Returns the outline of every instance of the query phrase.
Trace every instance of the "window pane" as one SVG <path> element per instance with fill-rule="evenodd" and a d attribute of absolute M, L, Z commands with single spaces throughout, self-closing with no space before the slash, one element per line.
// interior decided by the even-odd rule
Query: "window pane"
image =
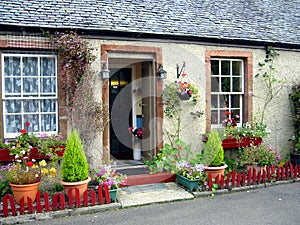
<path fill-rule="evenodd" d="M 55 62 L 55 58 L 51 57 L 47 58 L 46 57 L 42 57 L 41 60 L 40 65 L 41 63 L 41 76 L 55 76 L 56 74 L 55 69 L 56 67 Z"/>
<path fill-rule="evenodd" d="M 240 108 L 241 105 L 240 100 L 240 96 L 238 95 L 231 95 L 231 108 Z"/>
<path fill-rule="evenodd" d="M 211 75 L 219 75 L 219 61 L 217 60 L 212 60 L 211 63 Z"/>
<path fill-rule="evenodd" d="M 220 112 L 220 123 L 218 124 L 223 124 L 224 123 L 224 119 L 225 121 L 227 117 L 228 117 L 226 111 L 229 111 L 226 109 L 222 110 Z"/>
<path fill-rule="evenodd" d="M 230 75 L 230 61 L 221 61 L 221 75 Z"/>
<path fill-rule="evenodd" d="M 218 111 L 214 110 L 212 110 L 211 113 L 211 124 L 218 124 Z"/>
<path fill-rule="evenodd" d="M 22 126 L 21 115 L 6 115 L 5 118 L 6 128 L 6 132 L 9 133 L 19 133 L 19 132 L 22 128 Z"/>
<path fill-rule="evenodd" d="M 211 77 L 211 92 L 219 92 L 219 77 Z"/>
<path fill-rule="evenodd" d="M 30 122 L 31 124 L 29 128 L 28 129 L 29 132 L 40 132 L 39 125 L 39 115 L 37 114 L 27 114 L 25 115 L 24 116 L 24 122 L 23 127 L 26 127 L 26 122 Z"/>
<path fill-rule="evenodd" d="M 38 92 L 38 79 L 36 78 L 24 78 L 23 81 L 23 92 L 26 93 L 37 94 Z"/>
<path fill-rule="evenodd" d="M 56 91 L 56 79 L 52 78 L 42 78 L 41 81 L 41 92 L 44 93 L 55 93 Z"/>
<path fill-rule="evenodd" d="M 23 57 L 23 76 L 38 76 L 38 58 L 36 57 Z"/>
<path fill-rule="evenodd" d="M 42 118 L 42 122 L 41 126 L 42 128 L 42 132 L 45 132 L 56 131 L 56 115 L 54 114 L 43 114 L 41 118 Z"/>
<path fill-rule="evenodd" d="M 218 95 L 212 95 L 211 98 L 211 108 L 218 108 Z"/>
<path fill-rule="evenodd" d="M 24 112 L 37 112 L 39 111 L 38 104 L 38 100 L 24 100 L 24 101 L 23 105 L 24 109 L 23 108 Z"/>
<path fill-rule="evenodd" d="M 221 78 L 222 85 L 221 83 L 222 87 L 221 85 L 222 91 L 223 92 L 230 92 L 230 77 L 221 77 Z"/>
<path fill-rule="evenodd" d="M 20 113 L 21 111 L 21 101 L 19 100 L 8 100 L 6 101 L 5 102 L 5 113 Z"/>
<path fill-rule="evenodd" d="M 46 100 L 42 100 L 41 103 L 41 111 L 44 112 L 55 112 L 56 110 L 56 100 L 50 99 L 44 99 Z"/>
<path fill-rule="evenodd" d="M 17 93 L 21 94 L 21 78 L 6 78 L 4 79 L 5 85 L 5 92 L 6 96 L 8 94 Z M 19 95 L 13 95 L 16 96 L 21 96 Z"/>
<path fill-rule="evenodd" d="M 4 58 L 4 76 L 19 76 L 21 75 L 20 62 L 20 57 L 6 56 Z"/>
<path fill-rule="evenodd" d="M 241 78 L 239 78 L 233 77 L 232 80 L 233 81 L 232 86 L 233 90 L 231 91 L 236 92 L 242 92 L 241 82 Z"/>
<path fill-rule="evenodd" d="M 220 108 L 229 108 L 229 95 L 220 95 L 219 98 L 220 104 Z"/>
<path fill-rule="evenodd" d="M 241 75 L 242 73 L 242 65 L 241 61 L 232 61 L 232 74 L 235 75 Z"/>

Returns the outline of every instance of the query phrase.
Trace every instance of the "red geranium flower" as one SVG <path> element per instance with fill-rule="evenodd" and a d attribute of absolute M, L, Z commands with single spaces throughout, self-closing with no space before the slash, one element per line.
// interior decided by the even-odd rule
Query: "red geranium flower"
<path fill-rule="evenodd" d="M 232 113 L 230 111 L 226 111 L 226 115 L 230 115 Z"/>
<path fill-rule="evenodd" d="M 30 126 L 30 122 L 26 122 L 26 126 L 29 127 Z"/>
<path fill-rule="evenodd" d="M 22 133 L 20 134 L 26 134 L 27 132 L 27 130 L 26 129 L 22 129 L 20 132 Z"/>
<path fill-rule="evenodd" d="M 27 166 L 32 167 L 33 166 L 33 162 L 31 161 L 30 161 L 26 163 Z"/>

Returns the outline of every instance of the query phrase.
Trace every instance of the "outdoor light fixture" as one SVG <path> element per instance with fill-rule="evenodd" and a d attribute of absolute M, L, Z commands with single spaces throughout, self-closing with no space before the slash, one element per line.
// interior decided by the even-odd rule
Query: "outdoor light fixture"
<path fill-rule="evenodd" d="M 158 78 L 162 79 L 166 79 L 167 77 L 167 72 L 164 70 L 162 65 L 160 64 L 159 66 L 157 76 L 158 74 Z"/>
<path fill-rule="evenodd" d="M 103 79 L 108 79 L 109 77 L 110 72 L 107 67 L 106 63 L 103 63 L 102 72 L 101 70 L 102 78 Z"/>

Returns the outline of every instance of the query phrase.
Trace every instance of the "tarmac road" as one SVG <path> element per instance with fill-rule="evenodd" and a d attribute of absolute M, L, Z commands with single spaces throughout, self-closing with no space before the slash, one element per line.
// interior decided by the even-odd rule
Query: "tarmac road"
<path fill-rule="evenodd" d="M 213 225 L 218 224 L 227 225 L 241 224 L 245 225 L 252 224 L 257 224 L 261 225 L 270 224 L 287 225 L 300 224 L 300 182 L 295 183 L 276 185 L 266 188 L 250 190 L 250 191 L 230 193 L 231 194 L 217 195 L 212 201 L 207 197 L 190 200 L 151 205 L 107 211 L 91 214 L 68 217 L 41 221 L 33 221 L 23 224 L 33 225 L 37 224 L 46 225 L 70 224 L 75 225 L 111 224 L 118 225 L 130 224 L 131 225 L 161 225 L 178 224 L 183 225 L 196 224 Z"/>

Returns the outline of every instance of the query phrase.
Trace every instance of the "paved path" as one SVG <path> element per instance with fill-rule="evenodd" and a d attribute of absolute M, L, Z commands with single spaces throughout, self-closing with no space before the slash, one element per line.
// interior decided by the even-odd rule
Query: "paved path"
<path fill-rule="evenodd" d="M 221 195 L 217 195 L 213 201 L 206 197 L 199 198 L 192 200 L 188 200 L 166 203 L 149 205 L 137 207 L 131 207 L 123 209 L 112 210 L 90 214 L 67 217 L 41 221 L 35 221 L 24 223 L 26 225 L 34 225 L 38 224 L 49 225 L 55 225 L 59 224 L 64 225 L 71 224 L 75 225 L 84 224 L 101 224 L 110 225 L 108 224 L 121 225 L 127 224 L 134 225 L 155 225 L 182 224 L 186 225 L 193 224 L 205 224 L 213 225 L 217 224 L 224 225 L 233 225 L 237 224 L 241 225 L 256 224 L 262 225 L 269 224 L 287 225 L 300 224 L 300 182 L 277 185 L 266 188 L 252 190 Z"/>

